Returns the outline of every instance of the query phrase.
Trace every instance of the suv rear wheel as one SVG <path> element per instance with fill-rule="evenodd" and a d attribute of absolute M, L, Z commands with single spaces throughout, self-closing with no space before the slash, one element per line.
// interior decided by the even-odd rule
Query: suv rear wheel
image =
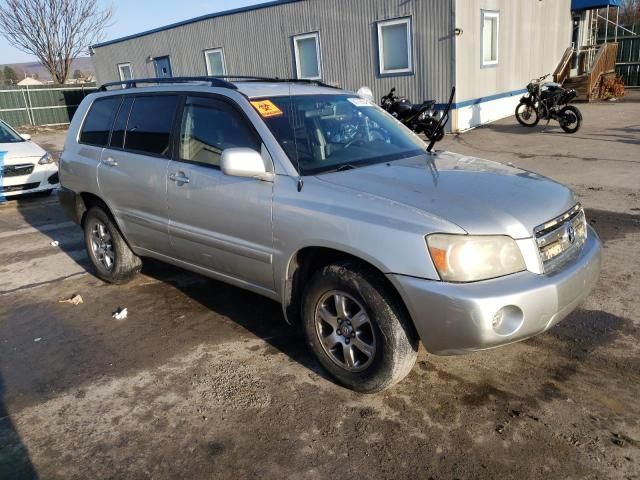
<path fill-rule="evenodd" d="M 305 291 L 303 302 L 303 324 L 308 344 L 324 368 L 344 386 L 357 391 L 371 393 L 383 390 L 403 379 L 411 370 L 415 362 L 418 348 L 418 338 L 410 319 L 380 274 L 369 267 L 353 262 L 344 262 L 326 266 L 313 275 Z"/>
<path fill-rule="evenodd" d="M 84 231 L 85 243 L 89 258 L 95 269 L 98 277 L 108 282 L 119 284 L 127 282 L 141 270 L 142 264 L 141 259 L 131 251 L 111 217 L 102 209 L 102 208 L 94 206 L 88 211 L 84 223 Z"/>

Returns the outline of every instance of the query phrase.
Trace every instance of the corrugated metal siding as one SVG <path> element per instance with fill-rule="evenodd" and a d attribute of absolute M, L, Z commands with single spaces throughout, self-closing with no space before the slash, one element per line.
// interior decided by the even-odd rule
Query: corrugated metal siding
<path fill-rule="evenodd" d="M 564 52 L 571 44 L 572 23 L 569 0 L 456 0 L 456 27 L 464 29 L 462 35 L 456 37 L 456 74 L 457 102 L 479 98 L 499 93 L 525 88 L 529 80 L 554 71 Z M 481 9 L 500 11 L 498 65 L 494 67 L 481 68 Z"/>
<path fill-rule="evenodd" d="M 353 90 L 367 84 L 378 98 L 395 86 L 398 92 L 416 101 L 432 98 L 443 101 L 447 98 L 452 81 L 453 37 L 453 0 L 306 0 L 209 19 L 109 45 L 96 48 L 93 58 L 99 83 L 119 80 L 117 63 L 131 63 L 135 77 L 154 77 L 153 63 L 146 61 L 148 57 L 170 56 L 174 76 L 187 75 L 204 75 L 206 70 L 203 50 L 223 47 L 227 73 L 287 77 L 295 76 L 292 40 L 293 35 L 319 31 L 322 57 L 323 80 Z M 407 16 L 412 18 L 414 74 L 388 77 L 378 77 L 377 40 L 376 21 Z"/>

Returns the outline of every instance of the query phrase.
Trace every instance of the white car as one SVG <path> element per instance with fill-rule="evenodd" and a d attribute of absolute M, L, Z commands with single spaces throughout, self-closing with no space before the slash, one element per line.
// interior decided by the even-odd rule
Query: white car
<path fill-rule="evenodd" d="M 21 135 L 0 119 L 0 203 L 7 197 L 29 193 L 49 193 L 59 185 L 58 166 L 53 157 L 38 145 L 31 141 L 31 137 L 26 134 Z"/>

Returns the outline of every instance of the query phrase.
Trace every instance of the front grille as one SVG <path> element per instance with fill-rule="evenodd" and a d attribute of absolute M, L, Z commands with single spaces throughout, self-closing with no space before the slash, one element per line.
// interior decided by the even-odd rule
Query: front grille
<path fill-rule="evenodd" d="M 34 182 L 36 183 L 31 183 L 19 185 L 6 186 L 0 187 L 0 191 L 5 193 L 7 192 L 11 192 L 27 190 L 33 189 L 37 188 L 40 184 L 39 182 Z"/>
<path fill-rule="evenodd" d="M 0 177 L 13 177 L 18 176 L 27 175 L 32 173 L 34 169 L 34 164 L 21 164 L 19 165 L 8 165 L 0 168 Z"/>
<path fill-rule="evenodd" d="M 576 206 L 558 217 L 535 228 L 534 233 L 544 268 L 545 273 L 555 270 L 578 254 L 585 242 L 587 237 L 587 229 L 586 220 L 583 209 L 579 203 Z"/>

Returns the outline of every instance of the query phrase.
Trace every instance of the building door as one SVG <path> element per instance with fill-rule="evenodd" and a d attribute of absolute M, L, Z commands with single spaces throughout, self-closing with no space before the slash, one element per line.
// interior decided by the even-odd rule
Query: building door
<path fill-rule="evenodd" d="M 156 78 L 171 78 L 172 74 L 171 65 L 169 56 L 164 56 L 162 57 L 158 57 L 154 58 L 154 65 Z"/>
<path fill-rule="evenodd" d="M 582 41 L 581 37 L 582 31 L 582 26 L 583 20 L 581 15 L 574 15 L 572 19 L 573 26 L 572 35 L 572 46 L 574 49 L 574 55 L 572 63 L 572 71 L 578 68 L 580 49 L 582 45 Z"/>

